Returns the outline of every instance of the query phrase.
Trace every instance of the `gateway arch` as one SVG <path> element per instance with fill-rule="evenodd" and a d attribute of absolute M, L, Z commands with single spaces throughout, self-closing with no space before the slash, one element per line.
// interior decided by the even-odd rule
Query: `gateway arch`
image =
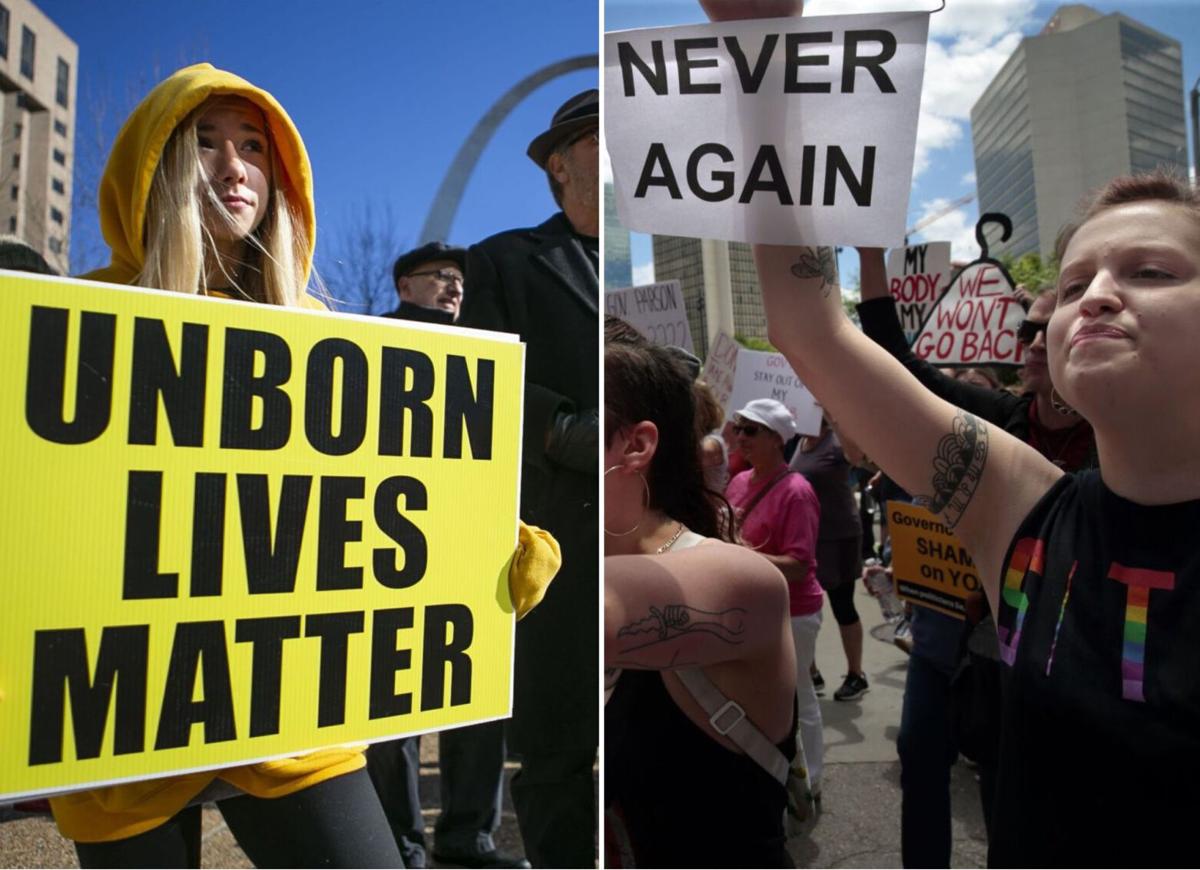
<path fill-rule="evenodd" d="M 546 82 L 576 70 L 598 67 L 598 55 L 592 54 L 573 57 L 547 66 L 531 74 L 516 84 L 495 103 L 477 123 L 458 151 L 436 194 L 419 236 L 418 245 L 433 241 L 443 241 L 447 238 L 467 183 L 484 149 L 496 130 L 514 108 L 531 93 Z"/>

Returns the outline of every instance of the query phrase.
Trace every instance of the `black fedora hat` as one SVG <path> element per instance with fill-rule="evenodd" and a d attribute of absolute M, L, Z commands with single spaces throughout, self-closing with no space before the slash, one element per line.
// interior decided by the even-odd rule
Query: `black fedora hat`
<path fill-rule="evenodd" d="M 590 126 L 598 126 L 599 93 L 597 89 L 589 89 L 570 98 L 555 112 L 550 127 L 531 142 L 527 150 L 528 156 L 540 167 L 544 169 L 549 156 L 558 144 Z"/>

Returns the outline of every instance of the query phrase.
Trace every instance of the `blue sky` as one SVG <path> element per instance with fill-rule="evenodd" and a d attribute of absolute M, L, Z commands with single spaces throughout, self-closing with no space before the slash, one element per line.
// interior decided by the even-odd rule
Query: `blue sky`
<path fill-rule="evenodd" d="M 1023 0 L 947 0 L 946 9 L 932 16 L 914 182 L 909 204 L 909 226 L 974 190 L 974 170 L 968 110 L 1023 37 L 1037 33 L 1060 4 Z M 1200 75 L 1200 15 L 1193 1 L 1128 0 L 1120 3 L 1098 0 L 1087 4 L 1103 13 L 1119 11 L 1180 41 L 1183 51 L 1185 96 Z M 605 0 L 605 30 L 697 23 L 705 20 L 696 0 Z M 956 256 L 973 257 L 977 252 L 972 233 L 979 210 L 974 202 L 937 221 L 912 239 L 952 240 Z M 804 13 L 813 15 L 900 9 L 937 8 L 930 0 L 807 0 Z M 635 284 L 651 280 L 649 237 L 635 234 L 630 242 Z M 851 252 L 842 256 L 843 277 L 849 284 L 857 273 L 857 257 Z"/>
<path fill-rule="evenodd" d="M 107 148 L 128 111 L 151 86 L 178 67 L 205 59 L 273 92 L 297 124 L 313 161 L 318 218 L 318 268 L 355 217 L 371 203 L 377 218 L 390 208 L 399 245 L 412 247 L 452 157 L 479 118 L 514 83 L 550 63 L 599 51 L 598 7 L 592 2 L 442 0 L 438 3 L 350 0 L 335 3 L 306 0 L 263 0 L 259 2 L 156 0 L 36 0 L 40 8 L 79 45 L 76 184 L 95 184 L 83 163 L 88 149 Z M 529 140 L 546 128 L 555 109 L 571 95 L 598 84 L 595 70 L 574 72 L 543 85 L 512 112 L 486 148 L 468 186 L 448 240 L 465 245 L 505 229 L 539 223 L 556 210 L 541 172 L 524 154 Z M 72 251 L 99 256 L 96 215 L 75 210 Z"/>

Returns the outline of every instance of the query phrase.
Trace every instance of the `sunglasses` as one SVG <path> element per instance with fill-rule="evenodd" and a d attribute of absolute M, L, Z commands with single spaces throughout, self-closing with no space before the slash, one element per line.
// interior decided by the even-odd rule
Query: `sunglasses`
<path fill-rule="evenodd" d="M 1022 344 L 1029 345 L 1033 344 L 1039 334 L 1044 334 L 1048 326 L 1048 322 L 1041 322 L 1025 319 L 1021 323 L 1016 332 L 1017 338 Z"/>
<path fill-rule="evenodd" d="M 753 437 L 765 430 L 764 427 L 750 423 L 739 423 L 733 425 L 732 429 L 734 433 L 744 435 L 748 437 Z"/>
<path fill-rule="evenodd" d="M 598 144 L 599 140 L 599 133 L 598 128 L 590 128 L 576 136 L 565 141 L 555 149 L 561 153 L 564 153 L 569 150 L 576 144 L 582 141 L 587 141 L 591 144 Z"/>

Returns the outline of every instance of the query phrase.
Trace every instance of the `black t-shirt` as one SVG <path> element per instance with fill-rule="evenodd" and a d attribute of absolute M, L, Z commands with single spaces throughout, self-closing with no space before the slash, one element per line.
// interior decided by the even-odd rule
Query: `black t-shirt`
<path fill-rule="evenodd" d="M 1002 656 L 1007 665 L 1001 751 L 989 856 L 990 866 L 1196 866 L 1200 855 L 1200 763 L 1200 511 L 1200 500 L 1165 506 L 1139 507 L 1106 489 L 1097 470 L 1062 477 L 1022 523 L 1007 556 L 997 623 Z"/>
<path fill-rule="evenodd" d="M 660 671 L 624 670 L 605 708 L 605 779 L 612 846 L 631 848 L 638 867 L 790 867 L 783 824 L 787 795 L 784 787 L 748 756 L 729 750 L 708 736 L 681 711 L 669 694 Z M 795 717 L 787 737 L 777 746 L 790 760 L 795 756 Z"/>

